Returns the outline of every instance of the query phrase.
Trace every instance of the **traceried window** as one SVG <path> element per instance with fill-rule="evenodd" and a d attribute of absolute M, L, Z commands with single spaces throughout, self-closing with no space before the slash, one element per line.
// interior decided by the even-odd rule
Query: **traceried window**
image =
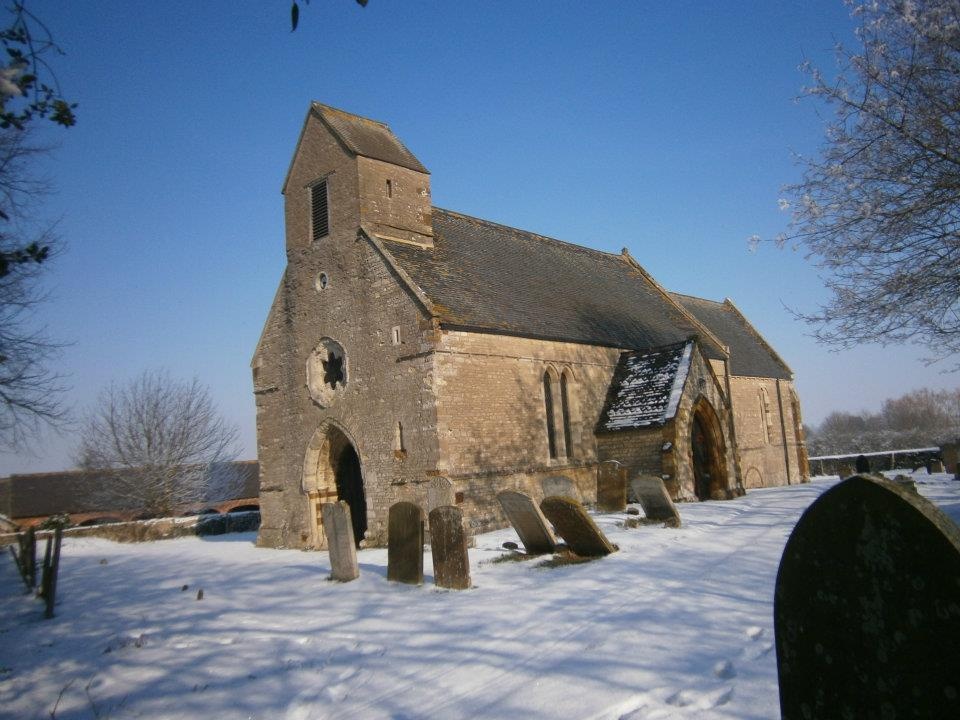
<path fill-rule="evenodd" d="M 310 187 L 311 209 L 311 225 L 312 239 L 317 240 L 324 237 L 329 234 L 328 194 L 327 185 L 327 181 L 323 180 L 315 184 Z"/>
<path fill-rule="evenodd" d="M 556 430 L 554 418 L 553 385 L 552 379 L 548 371 L 543 374 L 543 383 L 548 449 L 550 459 L 557 459 L 557 445 Z"/>

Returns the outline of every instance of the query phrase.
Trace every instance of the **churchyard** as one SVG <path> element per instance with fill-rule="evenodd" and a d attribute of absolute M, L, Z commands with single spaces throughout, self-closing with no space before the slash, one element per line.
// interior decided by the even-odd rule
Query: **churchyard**
<path fill-rule="evenodd" d="M 831 489 L 841 504 L 818 502 L 790 541 L 789 598 L 800 598 L 799 587 L 836 605 L 845 578 L 824 573 L 823 543 L 810 542 L 831 527 L 842 537 L 850 512 L 860 512 L 877 536 L 827 540 L 851 551 L 837 563 L 851 569 L 867 557 L 868 575 L 887 586 L 903 558 L 877 549 L 904 545 L 897 532 L 915 535 L 911 508 L 869 488 L 836 487 L 837 478 L 820 478 L 807 485 L 756 490 L 734 500 L 682 504 L 673 508 L 653 482 L 635 482 L 630 494 L 640 502 L 584 517 L 576 502 L 544 502 L 540 507 L 514 492 L 498 499 L 517 528 L 485 533 L 466 551 L 459 515 L 441 507 L 428 514 L 404 502 L 391 516 L 391 547 L 353 551 L 349 517 L 336 505 L 325 508 L 324 524 L 332 529 L 330 553 L 255 548 L 253 532 L 122 545 L 93 537 L 64 539 L 55 619 L 44 621 L 42 606 L 24 593 L 13 562 L 0 562 L 0 718 L 507 718 L 588 718 L 599 720 L 678 718 L 778 718 L 780 706 L 774 614 L 776 577 L 787 541 L 805 510 Z M 928 619 L 957 612 L 956 600 L 931 584 L 922 593 L 932 607 L 882 607 L 865 614 L 873 621 L 892 683 L 916 671 L 917 659 L 904 649 L 905 622 L 929 632 Z M 781 650 L 800 663 L 804 654 L 838 654 L 844 664 L 859 662 L 841 642 L 843 621 L 823 622 L 822 642 L 814 642 L 809 625 Z M 960 481 L 924 473 L 911 476 L 917 490 L 954 520 L 960 520 Z M 523 548 L 546 552 L 563 541 L 596 559 L 581 563 L 546 562 L 550 554 L 527 558 Z M 789 628 L 803 602 L 777 600 L 778 623 Z M 935 708 L 957 700 L 953 683 L 929 700 Z M 931 568 L 956 559 L 937 549 Z M 804 697 L 814 689 L 802 682 L 790 688 Z M 608 506 L 620 506 L 619 492 L 609 491 Z M 942 542 L 945 533 L 934 528 L 928 542 Z M 908 588 L 925 579 L 909 576 Z"/>

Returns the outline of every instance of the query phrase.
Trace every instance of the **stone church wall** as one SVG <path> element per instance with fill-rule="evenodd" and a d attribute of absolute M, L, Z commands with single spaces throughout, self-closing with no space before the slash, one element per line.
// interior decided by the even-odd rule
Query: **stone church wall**
<path fill-rule="evenodd" d="M 800 419 L 795 416 L 795 391 L 791 382 L 769 378 L 732 376 L 730 380 L 737 437 L 739 443 L 744 485 L 747 489 L 762 487 L 780 486 L 802 482 L 807 479 L 802 473 L 801 445 L 797 441 L 797 427 Z"/>
<path fill-rule="evenodd" d="M 436 471 L 451 480 L 460 496 L 465 514 L 471 517 L 475 531 L 504 525 L 495 496 L 501 489 L 516 489 L 542 499 L 542 481 L 550 477 L 564 476 L 576 483 L 582 500 L 595 501 L 597 459 L 595 429 L 619 355 L 617 349 L 459 331 L 444 331 L 436 353 L 435 374 L 440 463 Z M 553 379 L 554 411 L 558 457 L 551 459 L 549 453 L 543 375 L 549 371 Z M 559 383 L 564 374 L 568 384 L 570 451 L 565 448 Z"/>

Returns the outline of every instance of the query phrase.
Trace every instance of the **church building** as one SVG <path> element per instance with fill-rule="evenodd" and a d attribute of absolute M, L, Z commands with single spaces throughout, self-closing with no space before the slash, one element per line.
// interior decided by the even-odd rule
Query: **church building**
<path fill-rule="evenodd" d="M 438 505 L 457 504 L 474 534 L 506 525 L 495 496 L 503 489 L 521 490 L 538 500 L 561 485 L 587 503 L 595 499 L 598 464 L 616 459 L 631 473 L 660 476 L 676 500 L 726 499 L 752 488 L 804 482 L 808 477 L 799 403 L 790 369 L 730 300 L 718 302 L 668 292 L 624 249 L 621 255 L 598 251 L 432 206 L 429 172 L 386 125 L 313 102 L 308 112 L 284 185 L 287 263 L 253 358 L 262 523 L 258 543 L 272 547 L 325 547 L 319 507 L 340 498 L 350 505 L 356 537 L 368 545 L 385 544 L 388 508 L 402 499 L 429 510 Z"/>

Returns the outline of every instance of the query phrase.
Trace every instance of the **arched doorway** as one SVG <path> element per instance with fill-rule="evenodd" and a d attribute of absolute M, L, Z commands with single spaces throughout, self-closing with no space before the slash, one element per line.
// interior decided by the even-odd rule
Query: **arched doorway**
<path fill-rule="evenodd" d="M 316 431 L 307 448 L 303 467 L 302 486 L 309 499 L 310 545 L 321 548 L 327 546 L 323 531 L 321 513 L 321 504 L 343 500 L 350 508 L 355 541 L 359 546 L 367 529 L 367 512 L 362 467 L 355 445 L 342 429 L 328 421 Z"/>
<path fill-rule="evenodd" d="M 363 538 L 367 528 L 366 502 L 359 459 L 353 446 L 349 442 L 341 449 L 335 465 L 335 481 L 337 492 L 337 499 L 345 501 L 349 505 L 355 540 L 358 545 Z"/>
<path fill-rule="evenodd" d="M 714 410 L 706 399 L 702 398 L 695 406 L 691 424 L 690 443 L 695 495 L 700 500 L 705 500 L 720 496 L 727 486 L 725 446 L 718 419 Z"/>

